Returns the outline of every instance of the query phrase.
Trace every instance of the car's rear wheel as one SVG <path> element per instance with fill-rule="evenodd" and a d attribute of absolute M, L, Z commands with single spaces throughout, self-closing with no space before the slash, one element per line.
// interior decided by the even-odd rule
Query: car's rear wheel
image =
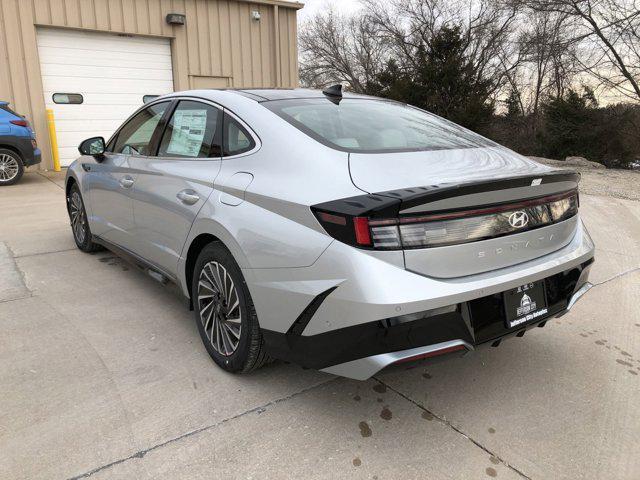
<path fill-rule="evenodd" d="M 24 173 L 24 166 L 21 157 L 16 153 L 11 150 L 5 149 L 0 149 L 0 186 L 12 185 L 18 182 Z"/>
<path fill-rule="evenodd" d="M 100 250 L 102 247 L 92 241 L 92 236 L 88 222 L 85 206 L 78 186 L 75 183 L 71 188 L 67 200 L 67 205 L 73 234 L 76 245 L 81 250 L 88 253 Z"/>
<path fill-rule="evenodd" d="M 220 242 L 212 242 L 204 248 L 197 259 L 192 280 L 192 295 L 196 321 L 200 335 L 209 354 L 219 366 L 229 372 L 244 373 L 257 369 L 269 360 L 264 348 L 264 344 L 255 308 L 241 271 L 229 251 Z"/>

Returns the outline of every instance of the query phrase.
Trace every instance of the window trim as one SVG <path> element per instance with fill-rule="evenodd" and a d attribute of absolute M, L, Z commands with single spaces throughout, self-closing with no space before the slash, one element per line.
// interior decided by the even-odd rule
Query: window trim
<path fill-rule="evenodd" d="M 110 137 L 106 145 L 110 146 L 116 140 L 122 128 L 141 111 L 158 103 L 169 102 L 170 104 L 168 108 L 165 112 L 165 116 L 169 111 L 171 115 L 180 100 L 193 100 L 212 105 L 217 108 L 230 115 L 244 127 L 252 137 L 255 143 L 255 147 L 251 150 L 237 155 L 225 157 L 213 157 L 208 159 L 198 158 L 194 160 L 220 160 L 224 161 L 252 155 L 262 148 L 262 142 L 260 136 L 240 117 L 231 110 L 219 103 L 213 100 L 199 96 L 179 95 L 175 96 L 163 96 L 142 106 L 127 118 Z M 159 159 L 168 159 L 168 158 L 191 161 L 195 159 L 182 159 L 171 157 L 158 157 L 159 139 L 153 150 L 154 154 L 153 157 Z M 169 116 L 163 117 L 157 126 L 162 128 L 163 134 Z M 114 152 L 108 151 L 106 153 L 114 154 Z"/>

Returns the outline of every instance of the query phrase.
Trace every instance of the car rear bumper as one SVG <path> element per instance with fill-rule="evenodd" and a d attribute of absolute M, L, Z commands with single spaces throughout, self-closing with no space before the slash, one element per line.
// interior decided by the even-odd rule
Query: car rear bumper
<path fill-rule="evenodd" d="M 454 311 L 408 323 L 394 324 L 388 320 L 375 321 L 311 336 L 295 336 L 263 330 L 268 352 L 275 357 L 304 366 L 355 379 L 365 380 L 387 366 L 398 363 L 452 353 L 464 354 L 484 344 L 495 344 L 506 337 L 523 334 L 526 330 L 536 327 L 543 327 L 549 319 L 566 314 L 575 303 L 592 285 L 587 282 L 592 259 L 578 266 L 559 273 L 545 279 L 548 302 L 548 314 L 530 323 L 513 328 L 507 328 L 501 293 L 491 295 L 456 305 Z"/>
<path fill-rule="evenodd" d="M 465 355 L 478 347 L 490 344 L 497 347 L 504 338 L 515 336 L 523 336 L 527 330 L 536 327 L 544 327 L 551 317 L 560 317 L 566 314 L 584 294 L 594 286 L 590 283 L 586 282 L 569 297 L 567 308 L 555 315 L 550 315 L 539 321 L 505 332 L 503 336 L 496 339 L 473 345 L 462 339 L 458 339 L 395 352 L 385 353 L 362 358 L 336 365 L 323 369 L 324 372 L 360 380 L 366 380 L 383 369 L 391 366 L 413 361 L 447 355 Z"/>
<path fill-rule="evenodd" d="M 35 148 L 37 149 L 31 149 L 31 151 L 23 157 L 25 167 L 35 165 L 41 163 L 41 152 L 39 148 Z"/>
<path fill-rule="evenodd" d="M 374 260 L 358 251 L 355 256 L 345 257 L 342 244 L 325 252 L 314 266 L 305 269 L 253 272 L 249 285 L 258 312 L 267 350 L 272 356 L 308 367 L 359 379 L 367 378 L 383 367 L 416 355 L 433 356 L 437 346 L 455 344 L 464 346 L 456 353 L 462 353 L 544 324 L 551 318 L 564 314 L 588 288 L 589 269 L 594 257 L 594 245 L 581 221 L 575 236 L 570 243 L 557 251 L 534 260 L 486 273 L 453 279 L 435 279 L 415 274 L 386 261 Z M 508 329 L 506 325 L 502 292 L 544 279 L 547 293 L 547 313 L 528 324 Z M 397 322 L 398 316 L 436 310 L 432 316 L 413 321 Z M 294 323 L 284 321 L 291 310 L 297 312 Z"/>
<path fill-rule="evenodd" d="M 323 369 L 324 372 L 360 380 L 366 380 L 383 369 L 398 364 L 446 355 L 465 355 L 479 347 L 487 345 L 498 346 L 504 339 L 514 336 L 523 337 L 526 331 L 535 327 L 542 328 L 552 318 L 557 318 L 566 314 L 585 293 L 593 287 L 592 283 L 586 282 L 581 286 L 570 297 L 566 308 L 555 315 L 551 314 L 533 322 L 511 330 L 504 329 L 503 334 L 495 339 L 473 344 L 471 344 L 464 340 L 458 339 L 411 349 L 366 357 Z"/>
<path fill-rule="evenodd" d="M 39 148 L 34 148 L 32 141 L 32 137 L 29 135 L 12 135 L 0 135 L 0 145 L 5 145 L 12 149 L 17 150 L 22 160 L 25 167 L 37 164 L 41 162 L 41 152 Z M 14 127 L 19 129 L 24 130 L 24 127 Z"/>

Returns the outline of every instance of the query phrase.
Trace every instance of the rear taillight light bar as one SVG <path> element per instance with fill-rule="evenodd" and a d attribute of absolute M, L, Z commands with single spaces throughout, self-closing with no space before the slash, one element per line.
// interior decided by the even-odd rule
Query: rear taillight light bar
<path fill-rule="evenodd" d="M 19 120 L 10 120 L 10 123 L 17 126 L 25 127 L 29 127 L 29 122 L 26 120 L 23 119 Z"/>
<path fill-rule="evenodd" d="M 569 191 L 561 194 L 503 205 L 409 217 L 385 218 L 374 218 L 362 216 L 352 216 L 328 212 L 314 211 L 321 224 L 330 235 L 339 240 L 357 247 L 381 250 L 390 250 L 437 247 L 467 243 L 508 235 L 547 226 L 570 218 L 577 214 L 579 205 L 578 191 Z"/>

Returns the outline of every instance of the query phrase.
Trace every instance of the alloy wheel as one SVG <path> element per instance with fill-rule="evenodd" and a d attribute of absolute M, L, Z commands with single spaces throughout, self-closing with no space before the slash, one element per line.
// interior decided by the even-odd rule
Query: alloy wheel
<path fill-rule="evenodd" d="M 71 195 L 69 208 L 73 233 L 78 243 L 83 244 L 86 237 L 86 218 L 81 198 L 78 192 L 74 191 Z"/>
<path fill-rule="evenodd" d="M 224 356 L 230 356 L 237 350 L 240 339 L 242 327 L 242 314 L 240 306 L 240 299 L 234 282 L 226 268 L 216 261 L 208 262 L 203 268 L 199 276 L 197 297 L 199 302 L 200 320 L 204 328 L 205 334 L 215 351 Z"/>
<path fill-rule="evenodd" d="M 19 167 L 18 160 L 12 156 L 7 154 L 0 154 L 0 182 L 8 182 L 12 180 L 17 176 L 19 171 Z"/>

